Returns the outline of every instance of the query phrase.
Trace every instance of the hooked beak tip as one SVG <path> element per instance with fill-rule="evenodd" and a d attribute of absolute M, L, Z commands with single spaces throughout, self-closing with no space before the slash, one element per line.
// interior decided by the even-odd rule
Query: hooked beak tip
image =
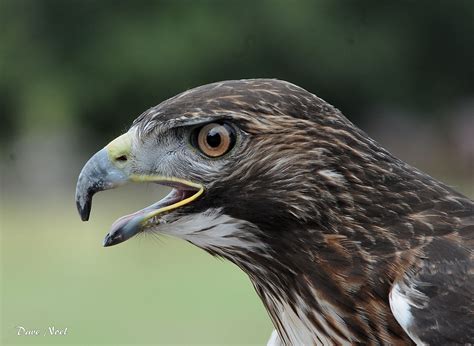
<path fill-rule="evenodd" d="M 90 216 L 91 206 L 91 202 L 90 200 L 82 204 L 78 201 L 76 201 L 76 203 L 77 209 L 82 221 L 88 221 Z"/>

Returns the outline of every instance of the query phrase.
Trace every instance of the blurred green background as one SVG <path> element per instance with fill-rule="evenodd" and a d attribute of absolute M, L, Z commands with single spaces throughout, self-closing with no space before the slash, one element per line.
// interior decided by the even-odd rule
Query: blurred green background
<path fill-rule="evenodd" d="M 134 118 L 146 109 L 182 91 L 206 83 L 228 79 L 272 77 L 288 80 L 309 90 L 341 109 L 343 113 L 396 155 L 473 197 L 474 193 L 474 1 L 441 1 L 133 1 L 1 0 L 0 5 L 0 55 L 1 291 L 1 344 L 265 344 L 272 330 L 271 324 L 247 277 L 229 263 L 220 261 L 179 240 L 142 236 L 113 248 L 101 248 L 101 241 L 114 219 L 157 200 L 165 192 L 156 186 L 134 186 L 96 196 L 90 223 L 81 223 L 75 210 L 74 197 L 75 180 L 87 157 L 128 128 Z M 48 332 L 48 327 L 68 328 L 66 336 L 17 336 L 18 326 Z"/>

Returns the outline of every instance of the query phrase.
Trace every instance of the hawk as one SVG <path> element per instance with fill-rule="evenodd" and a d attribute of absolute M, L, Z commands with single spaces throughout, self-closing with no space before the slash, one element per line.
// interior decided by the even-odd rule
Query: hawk
<path fill-rule="evenodd" d="M 221 82 L 202 86 L 184 92 L 146 111 L 135 120 L 129 130 L 96 153 L 85 165 L 78 179 L 76 194 L 77 207 L 83 220 L 88 220 L 94 193 L 130 182 L 151 182 L 171 187 L 171 192 L 161 200 L 141 210 L 116 220 L 104 241 L 104 247 L 118 244 L 141 232 L 155 232 L 179 237 L 214 255 L 230 260 L 247 274 L 266 308 L 275 327 L 269 343 L 277 345 L 352 344 L 457 344 L 474 343 L 474 202 L 456 191 L 395 157 L 353 124 L 337 109 L 311 93 L 291 83 L 270 79 L 254 79 Z"/>

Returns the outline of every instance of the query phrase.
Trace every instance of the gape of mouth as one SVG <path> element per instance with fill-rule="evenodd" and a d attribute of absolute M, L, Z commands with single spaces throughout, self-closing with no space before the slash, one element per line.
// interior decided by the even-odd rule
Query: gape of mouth
<path fill-rule="evenodd" d="M 183 206 L 194 200 L 202 193 L 202 189 L 177 182 L 167 181 L 159 181 L 158 184 L 166 186 L 172 187 L 172 191 L 162 199 L 151 205 L 134 213 L 123 216 L 114 222 L 109 233 L 106 236 L 104 240 L 104 246 L 111 246 L 122 242 L 132 237 L 138 233 L 144 230 L 151 225 L 155 225 L 159 222 L 159 218 L 168 212 Z"/>

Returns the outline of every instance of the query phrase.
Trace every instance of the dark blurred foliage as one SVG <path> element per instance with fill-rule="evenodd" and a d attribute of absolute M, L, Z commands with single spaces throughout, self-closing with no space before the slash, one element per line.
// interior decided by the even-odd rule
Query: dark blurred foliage
<path fill-rule="evenodd" d="M 0 45 L 1 67 L 0 90 L 1 138 L 7 139 L 27 131 L 73 128 L 100 137 L 101 143 L 127 128 L 133 119 L 146 109 L 183 90 L 218 80 L 262 77 L 275 77 L 296 83 L 339 107 L 354 121 L 362 120 L 368 108 L 390 105 L 416 110 L 415 114 L 436 117 L 436 110 L 474 94 L 474 1 L 265 1 L 182 1 L 2 0 L 0 4 Z"/>

